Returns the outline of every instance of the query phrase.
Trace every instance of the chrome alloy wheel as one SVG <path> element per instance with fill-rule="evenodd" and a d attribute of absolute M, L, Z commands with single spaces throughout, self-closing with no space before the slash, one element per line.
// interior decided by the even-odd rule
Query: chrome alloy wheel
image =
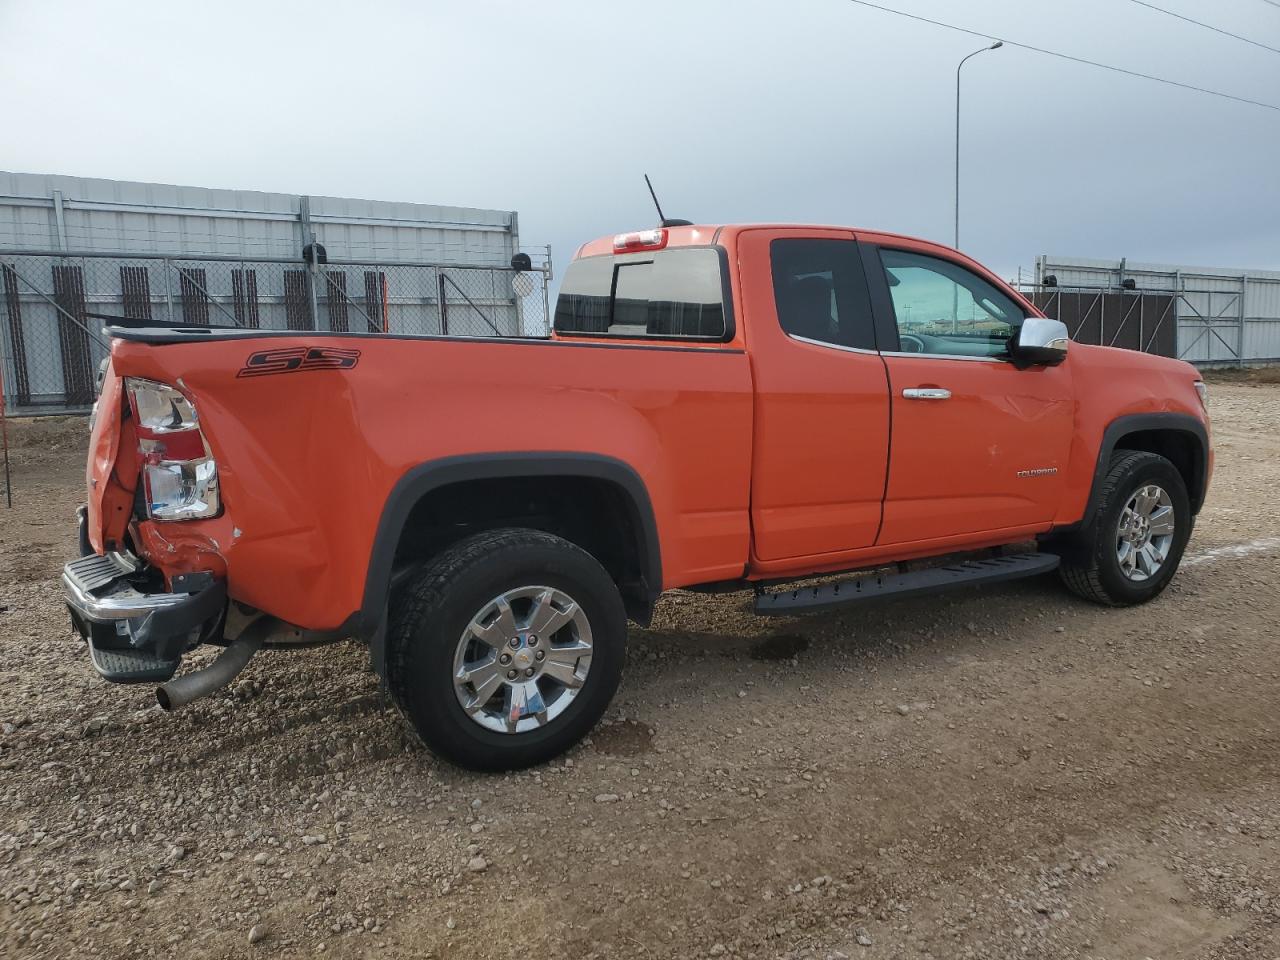
<path fill-rule="evenodd" d="M 1145 484 L 1132 495 L 1121 514 L 1117 530 L 1116 555 L 1122 574 L 1131 581 L 1140 582 L 1148 580 L 1161 570 L 1170 553 L 1176 528 L 1175 513 L 1170 495 L 1157 484 Z"/>
<path fill-rule="evenodd" d="M 502 733 L 519 733 L 543 727 L 562 713 L 582 689 L 590 669 L 592 650 L 591 628 L 583 609 L 565 592 L 546 586 L 527 586 L 509 590 L 485 604 L 469 623 L 458 641 L 454 661 L 454 689 L 459 703 L 471 719 L 487 729 Z"/>

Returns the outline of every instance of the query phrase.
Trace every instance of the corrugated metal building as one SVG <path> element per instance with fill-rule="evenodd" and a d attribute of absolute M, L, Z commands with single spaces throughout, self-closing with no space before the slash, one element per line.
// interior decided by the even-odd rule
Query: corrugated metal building
<path fill-rule="evenodd" d="M 1034 289 L 1043 291 L 1048 277 L 1054 278 L 1057 288 L 1118 293 L 1126 289 L 1171 295 L 1174 304 L 1173 319 L 1177 329 L 1177 357 L 1200 364 L 1232 364 L 1280 360 L 1280 271 L 1266 271 L 1155 264 L 1042 255 L 1036 258 Z"/>
<path fill-rule="evenodd" d="M 201 254 L 254 258 L 299 258 L 310 225 L 331 256 L 349 260 L 505 266 L 518 247 L 517 214 L 507 211 L 230 190 L 71 177 L 0 172 L 0 249 L 65 250 L 191 256 Z"/>
<path fill-rule="evenodd" d="M 511 266 L 519 247 L 518 220 L 515 212 L 0 172 L 0 364 L 9 412 L 57 412 L 82 408 L 91 402 L 94 372 L 107 347 L 99 331 L 110 316 L 172 324 L 221 324 L 270 329 L 493 336 L 546 335 L 548 263 L 521 278 Z M 327 251 L 327 264 L 304 261 L 304 247 L 313 240 Z"/>

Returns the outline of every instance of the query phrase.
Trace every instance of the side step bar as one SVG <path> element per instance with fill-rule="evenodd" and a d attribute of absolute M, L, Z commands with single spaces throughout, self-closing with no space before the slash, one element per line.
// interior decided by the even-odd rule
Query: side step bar
<path fill-rule="evenodd" d="M 894 599 L 932 593 L 967 585 L 1005 581 L 1049 573 L 1059 566 L 1060 559 L 1057 555 L 1042 553 L 1024 553 L 977 560 L 967 560 L 908 573 L 865 576 L 781 591 L 762 591 L 755 596 L 754 612 L 759 615 L 786 615 L 820 611 L 880 599 Z"/>

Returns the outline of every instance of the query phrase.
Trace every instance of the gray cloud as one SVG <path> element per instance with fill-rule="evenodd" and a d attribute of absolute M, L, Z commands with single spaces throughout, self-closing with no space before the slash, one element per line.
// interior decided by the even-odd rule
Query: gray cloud
<path fill-rule="evenodd" d="M 951 240 L 954 65 L 982 41 L 834 0 L 571 2 L 179 4 L 157 0 L 120 5 L 13 0 L 0 6 L 6 138 L 1 167 L 27 171 L 518 209 L 525 241 L 552 243 L 562 264 L 586 238 L 649 225 L 654 219 L 640 173 L 652 174 L 668 214 L 709 222 L 776 220 L 844 223 Z M 1042 252 L 1268 268 L 1280 266 L 1280 114 L 1006 48 L 969 61 L 964 80 L 962 247 L 1007 275 Z M 1258 99 L 1280 102 L 1280 57 L 1125 2 L 886 0 L 891 5 L 986 32 Z M 1280 37 L 1280 8 L 1254 0 L 1204 6 L 1166 0 L 1169 7 L 1269 43 Z"/>

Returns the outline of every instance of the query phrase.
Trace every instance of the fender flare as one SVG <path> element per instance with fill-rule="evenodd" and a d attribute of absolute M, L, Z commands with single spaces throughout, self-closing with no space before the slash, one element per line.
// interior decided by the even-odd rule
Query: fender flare
<path fill-rule="evenodd" d="M 1208 476 L 1209 441 L 1206 426 L 1200 419 L 1185 413 L 1164 412 L 1126 415 L 1113 420 L 1104 430 L 1086 508 L 1081 523 L 1084 527 L 1091 523 L 1101 496 L 1101 488 L 1113 452 L 1123 437 L 1135 432 L 1158 431 L 1176 432 L 1190 435 L 1196 440 L 1199 460 L 1193 465 L 1193 480 L 1188 485 L 1188 493 L 1191 500 L 1193 515 L 1198 514 L 1205 498 Z"/>
<path fill-rule="evenodd" d="M 361 625 L 359 633 L 369 641 L 372 666 L 381 675 L 383 671 L 388 604 L 390 597 L 394 557 L 403 530 L 414 506 L 424 497 L 440 487 L 467 481 L 521 477 L 584 477 L 612 482 L 624 493 L 638 537 L 639 562 L 651 606 L 662 590 L 661 550 L 656 521 L 648 489 L 637 471 L 624 461 L 600 454 L 565 452 L 506 452 L 461 455 L 425 462 L 405 472 L 392 489 L 382 509 L 371 551 L 359 621 Z"/>

